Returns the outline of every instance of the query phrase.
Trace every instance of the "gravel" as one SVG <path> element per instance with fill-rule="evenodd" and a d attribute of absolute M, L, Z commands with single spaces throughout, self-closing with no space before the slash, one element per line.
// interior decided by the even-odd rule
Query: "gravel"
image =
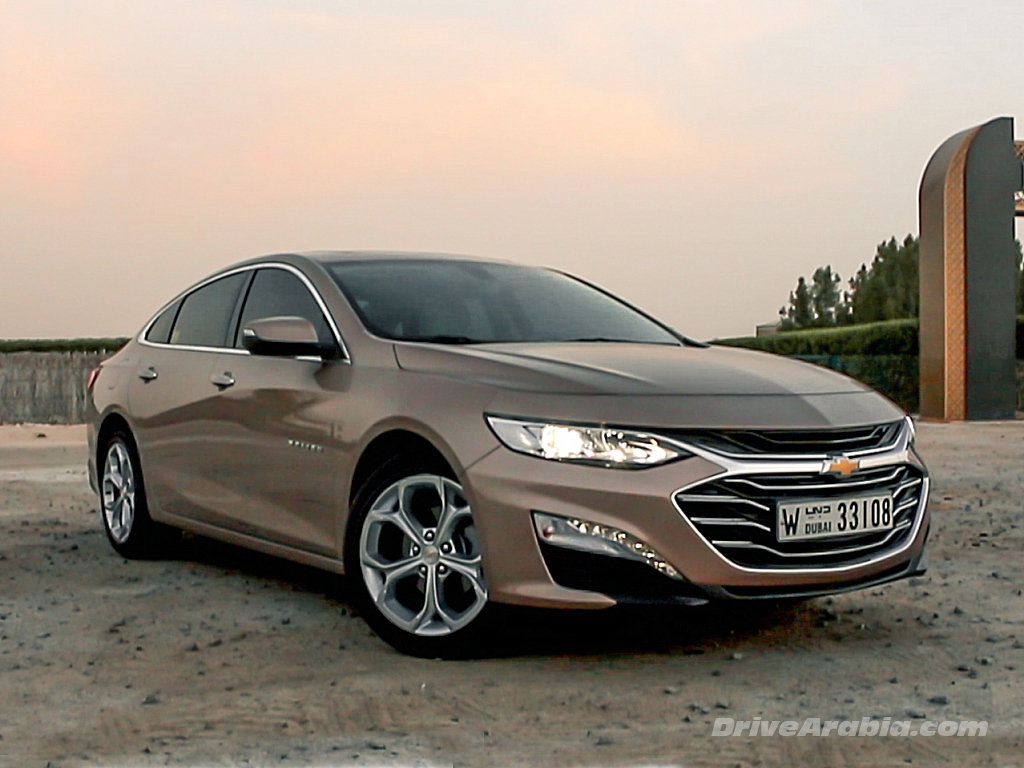
<path fill-rule="evenodd" d="M 494 641 L 477 660 L 443 662 L 402 657 L 379 640 L 351 608 L 344 583 L 332 575 L 195 537 L 164 560 L 128 561 L 113 554 L 101 530 L 95 499 L 85 480 L 83 445 L 47 426 L 48 439 L 6 447 L 0 429 L 0 767 L 25 765 L 310 764 L 529 766 L 582 765 L 762 765 L 830 763 L 861 767 L 904 762 L 1007 765 L 1019 762 L 1019 724 L 1024 718 L 1024 598 L 1024 514 L 1018 501 L 1024 494 L 1024 421 L 1006 424 L 919 424 L 919 446 L 933 473 L 930 572 L 917 579 L 784 606 L 749 603 L 670 611 L 637 609 L 577 613 L 512 610 L 498 613 Z M 837 711 L 854 720 L 865 716 L 989 720 L 985 739 L 711 738 L 715 716 L 744 720 L 833 719 Z"/>

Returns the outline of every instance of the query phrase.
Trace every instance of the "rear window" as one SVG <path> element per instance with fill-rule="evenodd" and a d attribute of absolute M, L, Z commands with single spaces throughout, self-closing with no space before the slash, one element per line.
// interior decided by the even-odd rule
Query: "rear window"
<path fill-rule="evenodd" d="M 170 338 L 172 326 L 181 303 L 177 301 L 163 311 L 151 325 L 145 337 L 147 341 L 158 343 L 168 343 Z"/>
<path fill-rule="evenodd" d="M 229 324 L 237 302 L 240 290 L 249 273 L 241 272 L 214 281 L 194 291 L 185 297 L 174 324 L 170 337 L 170 344 L 211 347 L 222 347 L 226 345 Z"/>

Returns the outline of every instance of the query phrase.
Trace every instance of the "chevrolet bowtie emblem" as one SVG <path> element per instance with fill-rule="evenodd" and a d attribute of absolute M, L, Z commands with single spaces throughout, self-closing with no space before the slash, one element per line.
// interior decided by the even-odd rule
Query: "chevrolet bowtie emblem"
<path fill-rule="evenodd" d="M 855 471 L 860 468 L 860 461 L 850 459 L 845 456 L 831 457 L 823 464 L 822 473 L 842 475 L 843 476 L 849 476 Z"/>

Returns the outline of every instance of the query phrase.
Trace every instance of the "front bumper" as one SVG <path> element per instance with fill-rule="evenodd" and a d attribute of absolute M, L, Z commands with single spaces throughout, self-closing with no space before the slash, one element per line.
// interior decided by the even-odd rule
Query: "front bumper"
<path fill-rule="evenodd" d="M 723 456 L 698 448 L 696 457 L 645 470 L 615 470 L 548 461 L 498 449 L 469 468 L 464 481 L 473 500 L 491 598 L 498 602 L 554 607 L 603 608 L 622 602 L 691 603 L 713 598 L 753 599 L 758 598 L 806 597 L 868 587 L 924 572 L 924 547 L 928 532 L 928 477 L 919 458 L 904 436 L 892 447 L 862 459 L 863 469 L 898 468 L 920 479 L 919 498 L 908 516 L 909 526 L 878 546 L 832 559 L 819 557 L 807 563 L 750 563 L 713 544 L 674 501 L 680 492 L 705 485 L 710 480 L 764 473 L 821 471 L 821 461 L 766 461 Z M 671 579 L 641 563 L 559 548 L 538 541 L 533 512 L 589 521 L 626 532 L 656 550 L 684 579 Z M 820 548 L 847 546 L 825 540 Z"/>

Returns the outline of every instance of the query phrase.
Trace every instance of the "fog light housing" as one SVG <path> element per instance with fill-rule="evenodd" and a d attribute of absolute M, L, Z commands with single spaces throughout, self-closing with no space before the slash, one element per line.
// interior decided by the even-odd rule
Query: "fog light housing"
<path fill-rule="evenodd" d="M 533 512 L 535 530 L 540 541 L 547 544 L 591 553 L 624 558 L 644 563 L 667 577 L 685 582 L 684 577 L 655 550 L 637 537 L 619 529 L 577 518 L 567 518 L 539 512 Z"/>

